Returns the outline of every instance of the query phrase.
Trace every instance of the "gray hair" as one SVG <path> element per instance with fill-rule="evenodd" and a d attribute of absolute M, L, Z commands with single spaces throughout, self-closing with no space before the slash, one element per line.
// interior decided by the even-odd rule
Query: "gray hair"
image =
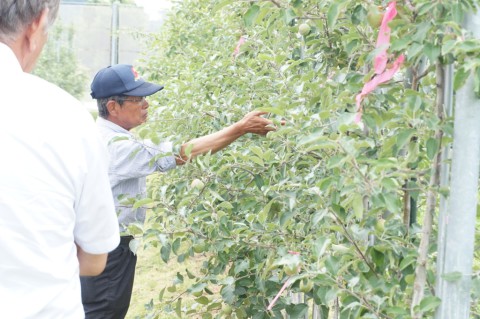
<path fill-rule="evenodd" d="M 103 118 L 106 119 L 108 118 L 109 114 L 107 106 L 108 101 L 113 100 L 120 104 L 122 106 L 125 101 L 123 100 L 127 97 L 125 96 L 114 96 L 110 97 L 97 99 L 98 115 Z"/>
<path fill-rule="evenodd" d="M 47 28 L 51 26 L 55 20 L 59 9 L 60 0 L 0 0 L 0 42 L 5 42 L 12 41 L 30 24 L 41 14 L 44 9 L 49 9 L 48 18 L 48 24 Z"/>

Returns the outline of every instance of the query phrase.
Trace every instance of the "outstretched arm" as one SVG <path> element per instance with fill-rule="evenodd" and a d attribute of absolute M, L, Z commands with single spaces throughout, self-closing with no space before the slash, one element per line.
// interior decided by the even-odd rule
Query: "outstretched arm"
<path fill-rule="evenodd" d="M 247 133 L 265 135 L 270 131 L 276 130 L 272 125 L 271 127 L 272 121 L 260 116 L 267 114 L 267 112 L 257 111 L 253 111 L 245 115 L 243 119 L 221 130 L 211 134 L 191 140 L 181 146 L 180 154 L 176 161 L 177 165 L 182 165 L 190 158 L 210 152 L 214 153 L 225 148 L 237 139 Z M 185 154 L 186 149 L 192 146 L 190 157 Z"/>

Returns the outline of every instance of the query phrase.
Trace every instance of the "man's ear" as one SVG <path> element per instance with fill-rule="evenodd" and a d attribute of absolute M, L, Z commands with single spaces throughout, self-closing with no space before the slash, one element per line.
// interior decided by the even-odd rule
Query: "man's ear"
<path fill-rule="evenodd" d="M 43 46 L 44 43 L 40 40 L 45 37 L 45 32 L 46 34 L 49 21 L 48 12 L 49 14 L 49 9 L 45 8 L 38 17 L 33 20 L 33 21 L 29 26 L 26 33 L 26 37 L 28 41 L 28 47 L 31 53 L 38 49 L 37 48 L 38 44 Z"/>
<path fill-rule="evenodd" d="M 113 100 L 109 100 L 106 105 L 109 115 L 109 116 L 114 117 L 114 118 L 118 116 L 118 110 L 121 106 L 120 105 L 117 101 Z"/>

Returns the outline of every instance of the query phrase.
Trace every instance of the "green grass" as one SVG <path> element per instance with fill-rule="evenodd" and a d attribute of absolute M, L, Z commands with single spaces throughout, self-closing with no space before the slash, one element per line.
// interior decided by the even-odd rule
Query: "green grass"
<path fill-rule="evenodd" d="M 144 249 L 140 247 L 137 253 L 138 257 L 132 297 L 129 310 L 126 319 L 136 319 L 145 318 L 148 312 L 144 306 L 152 301 L 157 307 L 159 303 L 159 294 L 163 288 L 171 286 L 175 277 L 178 272 L 185 274 L 184 270 L 188 267 L 190 271 L 197 273 L 204 258 L 201 256 L 190 259 L 183 263 L 179 263 L 173 258 L 166 264 L 160 259 L 159 248 L 151 247 Z M 177 291 L 172 293 L 165 291 L 164 296 L 164 300 L 178 295 L 183 292 L 189 283 L 185 275 L 185 283 L 177 286 Z M 192 303 L 194 297 L 188 294 L 181 295 L 184 303 Z M 168 314 L 163 312 L 160 318 L 165 319 L 171 319 L 178 318 L 174 313 Z"/>
<path fill-rule="evenodd" d="M 145 305 L 149 303 L 152 300 L 158 300 L 158 294 L 163 287 L 167 286 L 174 274 L 173 267 L 164 267 L 166 266 L 160 259 L 153 246 L 147 249 L 148 250 L 141 249 L 137 252 L 138 256 L 135 278 L 132 296 L 129 311 L 126 317 L 128 319 L 139 318 L 143 318 L 146 312 Z"/>

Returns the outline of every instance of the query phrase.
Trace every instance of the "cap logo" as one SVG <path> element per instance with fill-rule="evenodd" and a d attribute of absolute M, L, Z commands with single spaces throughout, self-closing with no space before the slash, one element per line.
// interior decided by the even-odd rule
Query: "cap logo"
<path fill-rule="evenodd" d="M 134 68 L 133 66 L 131 69 L 131 70 L 134 77 L 134 80 L 137 81 L 141 78 L 140 77 L 138 73 Z"/>

